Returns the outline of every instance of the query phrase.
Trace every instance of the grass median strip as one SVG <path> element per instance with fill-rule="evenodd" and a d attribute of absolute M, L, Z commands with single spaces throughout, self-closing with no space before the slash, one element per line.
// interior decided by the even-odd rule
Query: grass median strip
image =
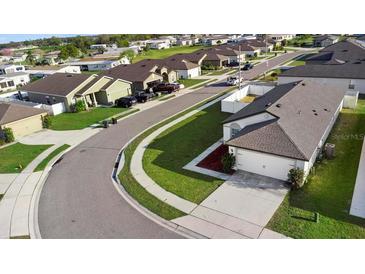
<path fill-rule="evenodd" d="M 70 145 L 66 144 L 64 144 L 53 151 L 40 163 L 38 165 L 34 170 L 34 172 L 40 171 L 44 170 L 48 163 L 55 157 L 63 151 L 70 147 Z"/>
<path fill-rule="evenodd" d="M 31 162 L 40 154 L 47 149 L 53 145 L 28 145 L 20 143 L 16 143 L 12 145 L 1 149 L 0 150 L 0 173 L 19 173 Z"/>
<path fill-rule="evenodd" d="M 123 167 L 121 171 L 118 176 L 122 185 L 125 189 L 136 201 L 149 210 L 165 219 L 169 220 L 186 215 L 181 211 L 156 198 L 156 197 L 151 194 L 137 182 L 131 173 L 130 166 L 132 156 L 136 148 L 141 141 L 153 132 L 162 126 L 165 125 L 182 116 L 227 93 L 233 90 L 233 88 L 229 88 L 221 93 L 194 106 L 154 126 L 146 131 L 140 135 L 128 145 L 124 151 L 125 158 L 125 162 Z"/>
<path fill-rule="evenodd" d="M 192 89 L 195 89 L 193 90 L 206 86 L 208 84 L 218 80 L 219 79 L 212 79 L 208 81 L 196 86 L 192 87 Z"/>

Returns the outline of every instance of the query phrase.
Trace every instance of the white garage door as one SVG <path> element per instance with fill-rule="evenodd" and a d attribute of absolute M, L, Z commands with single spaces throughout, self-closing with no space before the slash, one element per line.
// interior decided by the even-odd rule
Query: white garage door
<path fill-rule="evenodd" d="M 246 150 L 238 149 L 236 157 L 236 164 L 238 169 L 270 177 L 275 178 L 282 180 L 287 180 L 287 174 L 291 168 L 295 167 L 296 161 L 292 159 L 261 153 Z"/>

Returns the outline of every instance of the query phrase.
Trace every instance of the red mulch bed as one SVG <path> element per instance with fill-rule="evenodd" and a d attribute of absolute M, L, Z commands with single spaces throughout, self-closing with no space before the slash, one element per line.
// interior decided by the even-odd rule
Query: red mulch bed
<path fill-rule="evenodd" d="M 228 146 L 222 144 L 205 158 L 200 162 L 196 165 L 199 167 L 223 173 L 223 166 L 221 162 L 222 156 L 226 153 L 228 152 Z M 233 174 L 234 170 L 233 170 L 228 174 Z"/>

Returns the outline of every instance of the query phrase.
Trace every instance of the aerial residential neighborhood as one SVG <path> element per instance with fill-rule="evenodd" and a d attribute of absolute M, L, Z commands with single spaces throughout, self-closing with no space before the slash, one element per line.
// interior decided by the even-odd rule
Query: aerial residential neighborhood
<path fill-rule="evenodd" d="M 243 239 L 320 239 L 365 238 L 365 150 L 363 140 L 365 125 L 365 49 L 362 35 L 316 34 L 231 34 L 119 35 L 115 34 L 49 38 L 0 44 L 0 238 L 182 238 Z"/>

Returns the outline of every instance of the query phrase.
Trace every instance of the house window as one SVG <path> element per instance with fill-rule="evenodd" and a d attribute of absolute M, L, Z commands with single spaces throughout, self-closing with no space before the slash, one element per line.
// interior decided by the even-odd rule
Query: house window
<path fill-rule="evenodd" d="M 355 85 L 353 84 L 349 84 L 349 87 L 347 88 L 351 89 L 355 89 Z"/>
<path fill-rule="evenodd" d="M 239 133 L 240 129 L 234 128 L 232 128 L 231 131 L 231 137 L 233 137 L 237 135 Z"/>
<path fill-rule="evenodd" d="M 14 82 L 15 81 L 8 81 L 7 83 L 9 87 L 13 87 L 15 85 Z"/>
<path fill-rule="evenodd" d="M 0 84 L 0 88 L 6 88 L 7 86 L 5 82 L 1 83 Z"/>

